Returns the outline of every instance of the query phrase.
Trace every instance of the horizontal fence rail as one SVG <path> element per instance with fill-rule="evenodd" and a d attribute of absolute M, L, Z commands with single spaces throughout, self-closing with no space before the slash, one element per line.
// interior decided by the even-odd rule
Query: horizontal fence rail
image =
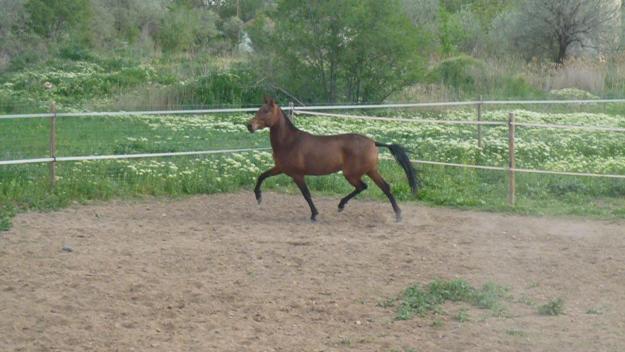
<path fill-rule="evenodd" d="M 233 108 L 231 109 L 212 109 L 190 110 L 170 110 L 138 111 L 97 112 L 79 112 L 57 113 L 56 117 L 107 117 L 124 116 L 147 115 L 178 115 L 183 114 L 196 115 L 216 113 L 227 113 L 250 112 L 254 112 L 258 110 L 258 108 Z M 35 114 L 20 114 L 0 115 L 0 119 L 40 118 L 53 117 L 54 113 L 37 113 Z"/>
<path fill-rule="evenodd" d="M 493 105 L 491 106 L 521 105 L 572 105 L 611 104 L 625 103 L 625 99 L 597 99 L 595 100 L 513 100 L 509 101 L 487 100 L 456 102 L 412 103 L 386 104 L 337 105 L 295 106 L 283 106 L 282 109 L 286 111 L 297 111 L 338 110 L 373 109 L 416 108 L 439 107 L 480 106 Z M 77 112 L 57 113 L 56 117 L 87 117 L 110 116 L 155 115 L 172 115 L 183 114 L 194 115 L 217 113 L 257 112 L 258 108 L 216 108 L 214 109 L 170 110 L 125 111 L 107 112 Z M 53 113 L 34 113 L 32 114 L 14 114 L 0 115 L 0 119 L 39 118 L 51 117 Z"/>
<path fill-rule="evenodd" d="M 625 128 L 612 127 L 596 126 L 571 125 L 553 124 L 545 124 L 523 123 L 515 122 L 514 124 L 517 126 L 532 128 L 557 129 L 564 129 L 583 130 L 601 132 L 625 132 Z"/>
<path fill-rule="evenodd" d="M 499 121 L 486 121 L 456 120 L 413 119 L 407 118 L 378 117 L 374 116 L 327 113 L 309 111 L 295 111 L 296 114 L 302 114 L 318 116 L 333 117 L 346 119 L 367 120 L 379 121 L 402 122 L 408 122 L 434 124 L 468 125 L 482 125 L 505 126 L 509 124 L 507 122 Z M 598 126 L 570 125 L 556 124 L 545 124 L 525 123 L 514 122 L 513 125 L 518 126 L 534 128 L 561 129 L 572 129 L 593 131 L 602 132 L 625 132 L 625 128 Z"/>
<path fill-rule="evenodd" d="M 108 160 L 123 159 L 148 158 L 182 156 L 204 155 L 215 154 L 226 154 L 244 152 L 272 150 L 268 147 L 263 148 L 250 148 L 232 149 L 212 150 L 200 151 L 178 152 L 149 153 L 102 155 L 82 156 L 59 157 L 15 160 L 0 161 L 0 165 L 30 164 L 34 163 L 38 163 L 72 161 Z"/>
<path fill-rule="evenodd" d="M 590 177 L 601 177 L 619 179 L 625 179 L 625 175 L 607 174 L 586 173 L 576 172 L 565 172 L 545 170 L 517 168 L 513 168 L 494 166 L 490 166 L 467 164 L 442 162 L 423 160 L 411 160 L 412 163 L 417 164 L 453 167 L 475 169 L 502 171 L 510 171 L 524 173 L 546 174 L 555 175 Z M 392 161 L 396 159 L 389 157 L 383 157 L 380 159 Z"/>
<path fill-rule="evenodd" d="M 253 148 L 231 149 L 200 151 L 180 152 L 158 153 L 130 154 L 102 155 L 87 156 L 67 157 L 45 158 L 0 161 L 0 165 L 11 165 L 40 163 L 72 161 L 116 160 L 123 159 L 146 158 L 186 156 L 235 153 L 267 151 L 272 149 L 268 147 L 262 148 Z M 601 177 L 621 179 L 625 179 L 625 175 L 603 174 L 559 171 L 517 168 L 511 169 L 507 167 L 491 166 L 456 163 L 423 160 L 412 160 L 411 162 L 415 164 L 456 167 L 463 168 L 502 171 L 506 171 L 511 170 L 516 172 L 559 175 L 590 177 Z M 396 159 L 389 157 L 383 157 L 380 159 L 392 161 Z"/>
<path fill-rule="evenodd" d="M 464 125 L 506 125 L 506 122 L 494 121 L 481 121 L 459 120 L 446 120 L 424 119 L 398 118 L 357 115 L 326 113 L 311 111 L 300 111 L 296 110 L 294 114 L 302 114 L 318 116 L 333 117 L 349 119 L 370 120 L 378 121 L 401 122 L 423 123 L 430 124 L 448 124 L 455 125 L 453 124 Z"/>

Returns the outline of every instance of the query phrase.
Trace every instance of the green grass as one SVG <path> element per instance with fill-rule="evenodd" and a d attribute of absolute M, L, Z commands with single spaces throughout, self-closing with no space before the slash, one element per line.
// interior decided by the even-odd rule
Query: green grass
<path fill-rule="evenodd" d="M 11 226 L 11 219 L 15 214 L 15 208 L 10 205 L 6 204 L 4 205 L 0 205 L 0 232 L 9 230 Z"/>
<path fill-rule="evenodd" d="M 539 314 L 543 315 L 552 316 L 557 316 L 563 314 L 564 310 L 564 302 L 561 298 L 557 298 L 552 300 L 545 304 L 538 307 L 538 310 Z"/>
<path fill-rule="evenodd" d="M 586 314 L 593 315 L 602 315 L 604 312 L 605 308 L 603 307 L 592 307 L 594 308 L 589 308 L 586 312 Z"/>
<path fill-rule="evenodd" d="M 6 229 L 14 212 L 32 209 L 45 211 L 65 206 L 74 201 L 83 202 L 123 197 L 162 196 L 178 196 L 252 189 L 257 176 L 272 165 L 271 154 L 267 152 L 152 159 L 58 163 L 57 189 L 50 191 L 47 164 L 0 166 L 0 209 L 0 229 Z M 411 194 L 403 172 L 394 161 L 381 161 L 381 172 L 391 185 L 397 198 L 402 201 L 421 201 L 429 205 L 542 215 L 577 215 L 601 218 L 625 219 L 625 180 L 617 180 L 525 174 L 517 174 L 517 206 L 512 208 L 506 203 L 507 176 L 504 172 L 459 169 L 436 166 L 418 166 L 424 184 L 416 197 Z M 236 114 L 205 116 L 150 116 L 59 118 L 57 123 L 58 141 L 57 156 L 71 156 L 169 152 L 249 147 L 265 147 L 269 145 L 267 132 L 249 134 L 243 125 L 250 115 Z M 412 158 L 487 165 L 506 165 L 505 128 L 484 129 L 484 149 L 478 150 L 474 142 L 475 132 L 473 127 L 350 121 L 321 118 L 296 118 L 296 125 L 319 135 L 354 131 L 366 134 L 379 141 L 399 143 L 406 146 Z M 573 132 L 530 130 L 518 133 L 518 167 L 621 173 L 625 174 L 625 141 L 620 134 L 594 136 Z M 20 119 L 16 120 L 0 120 L 0 139 L 3 143 L 0 160 L 46 157 L 48 153 L 49 123 L 46 119 Z M 340 174 L 306 179 L 314 195 L 344 196 L 353 189 Z M 623 118 L 592 115 L 572 115 L 573 123 L 625 125 Z M 298 194 L 298 189 L 287 176 L 282 175 L 268 179 L 263 188 Z M 519 119 L 536 122 L 567 119 L 560 115 L 519 112 Z M 424 118 L 471 119 L 471 112 L 458 111 L 453 114 L 440 115 L 434 112 L 423 112 Z M 387 200 L 381 191 L 365 178 L 371 187 L 358 198 Z M 489 112 L 483 118 L 494 120 L 504 117 L 503 112 Z"/>
<path fill-rule="evenodd" d="M 466 308 L 462 308 L 464 309 L 459 310 L 455 317 L 454 317 L 457 321 L 462 323 L 470 320 L 470 317 L 467 309 Z"/>
<path fill-rule="evenodd" d="M 455 280 L 436 280 L 423 287 L 418 284 L 413 285 L 405 290 L 400 300 L 399 306 L 395 317 L 400 320 L 406 320 L 411 318 L 415 315 L 423 316 L 432 312 L 437 313 L 441 313 L 441 305 L 447 301 L 467 303 L 479 308 L 491 310 L 498 312 L 502 310 L 501 300 L 505 298 L 507 290 L 494 284 L 487 284 L 478 290 L 463 280 L 457 279 Z M 463 318 L 468 320 L 468 315 L 464 315 Z"/>
<path fill-rule="evenodd" d="M 510 336 L 521 337 L 527 337 L 527 333 L 521 330 L 511 329 L 507 330 L 506 329 L 506 334 Z"/>

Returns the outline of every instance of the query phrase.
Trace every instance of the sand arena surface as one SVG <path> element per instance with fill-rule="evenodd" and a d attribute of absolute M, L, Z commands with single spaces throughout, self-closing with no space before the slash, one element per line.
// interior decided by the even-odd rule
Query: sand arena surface
<path fill-rule="evenodd" d="M 314 198 L 321 213 L 317 224 L 310 224 L 308 207 L 302 197 L 265 192 L 263 208 L 257 208 L 252 192 L 193 197 L 180 200 L 153 199 L 77 206 L 53 213 L 29 213 L 17 215 L 13 229 L 0 235 L 0 351 L 480 351 L 625 351 L 625 223 L 565 218 L 540 218 L 440 209 L 402 203 L 404 222 L 396 224 L 389 204 L 354 199 L 341 214 L 336 212 L 338 198 Z M 415 282 L 426 283 L 436 278 L 462 278 L 477 287 L 488 281 L 509 287 L 511 298 L 505 301 L 506 313 L 496 317 L 489 311 L 453 303 L 443 305 L 444 315 L 419 317 L 406 321 L 394 321 L 395 308 L 381 304 Z M 564 299 L 564 315 L 551 317 L 538 315 L 536 306 L 558 297 Z M 468 321 L 460 322 L 454 318 L 462 307 L 467 309 Z M 65 244 L 74 251 L 62 251 Z"/>

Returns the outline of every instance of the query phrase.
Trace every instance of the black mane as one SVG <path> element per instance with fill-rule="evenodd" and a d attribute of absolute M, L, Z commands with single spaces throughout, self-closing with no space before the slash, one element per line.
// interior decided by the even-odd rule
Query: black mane
<path fill-rule="evenodd" d="M 297 131 L 298 130 L 299 130 L 292 122 L 290 118 L 286 115 L 282 109 L 283 108 L 279 108 L 280 112 L 283 116 L 285 120 L 286 124 L 289 129 Z"/>

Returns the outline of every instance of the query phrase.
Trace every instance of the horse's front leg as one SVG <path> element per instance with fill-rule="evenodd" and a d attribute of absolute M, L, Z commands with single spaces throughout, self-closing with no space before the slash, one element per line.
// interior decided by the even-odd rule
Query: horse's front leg
<path fill-rule="evenodd" d="M 311 210 L 311 220 L 312 222 L 316 222 L 316 217 L 318 214 L 318 212 L 311 198 L 311 195 L 307 186 L 303 175 L 296 175 L 291 177 L 293 178 L 293 179 L 299 188 L 307 202 Z"/>
<path fill-rule="evenodd" d="M 262 199 L 261 186 L 264 180 L 268 178 L 269 177 L 277 175 L 283 172 L 276 166 L 274 166 L 274 167 L 262 173 L 258 178 L 256 185 L 254 189 L 255 196 L 258 203 L 260 206 Z"/>

